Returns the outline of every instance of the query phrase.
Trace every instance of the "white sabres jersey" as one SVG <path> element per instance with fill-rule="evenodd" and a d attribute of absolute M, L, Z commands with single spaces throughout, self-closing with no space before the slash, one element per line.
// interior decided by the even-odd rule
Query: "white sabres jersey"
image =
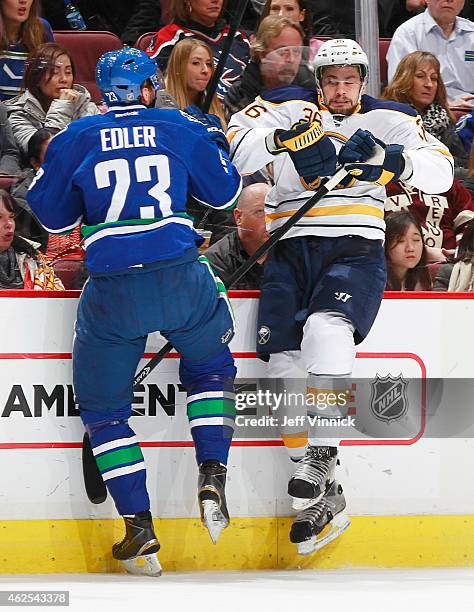
<path fill-rule="evenodd" d="M 269 91 L 231 118 L 227 136 L 231 144 L 231 159 L 241 174 L 249 174 L 272 164 L 275 184 L 266 197 L 266 212 L 267 226 L 270 232 L 281 226 L 313 193 L 304 189 L 289 155 L 285 153 L 274 155 L 266 148 L 266 136 L 278 128 L 287 130 L 301 121 L 314 121 L 319 115 L 326 133 L 334 143 L 337 153 L 342 146 L 359 128 L 368 130 L 384 143 L 405 145 L 404 152 L 412 162 L 413 172 L 407 183 L 427 193 L 444 193 L 451 187 L 453 180 L 453 159 L 447 148 L 424 130 L 422 120 L 411 107 L 393 102 L 378 100 L 364 95 L 356 111 L 350 116 L 333 115 L 327 110 L 318 107 L 315 94 L 296 85 Z M 386 198 L 385 187 L 353 179 L 347 187 L 335 189 L 322 198 L 284 237 L 309 235 L 328 236 L 359 235 L 369 239 L 384 239 L 384 203 Z"/>

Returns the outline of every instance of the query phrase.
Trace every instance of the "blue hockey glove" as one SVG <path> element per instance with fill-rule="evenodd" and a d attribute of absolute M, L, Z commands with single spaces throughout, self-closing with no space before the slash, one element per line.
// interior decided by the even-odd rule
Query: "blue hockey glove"
<path fill-rule="evenodd" d="M 404 146 L 393 144 L 387 145 L 375 137 L 368 131 L 359 129 L 339 151 L 339 162 L 344 165 L 349 174 L 358 180 L 377 184 L 383 186 L 392 181 L 397 181 L 405 169 L 405 159 L 403 155 Z"/>
<path fill-rule="evenodd" d="M 207 130 L 210 137 L 215 143 L 220 148 L 228 154 L 230 150 L 229 144 L 222 129 L 222 124 L 220 118 L 213 114 L 207 113 L 209 114 L 204 113 L 200 108 L 194 105 L 189 105 L 183 111 L 197 119 L 202 123 L 207 126 Z"/>
<path fill-rule="evenodd" d="M 368 130 L 358 129 L 342 147 L 339 152 L 338 159 L 339 164 L 343 165 L 349 163 L 360 162 L 360 161 L 364 162 L 372 156 L 375 148 L 375 140 L 373 136 Z"/>
<path fill-rule="evenodd" d="M 335 148 L 319 122 L 314 121 L 299 124 L 289 130 L 276 130 L 274 136 L 276 147 L 280 142 L 282 146 L 271 151 L 277 154 L 285 151 L 289 154 L 304 187 L 309 190 L 313 190 L 320 186 L 320 177 L 331 175 L 335 172 L 337 159 Z"/>

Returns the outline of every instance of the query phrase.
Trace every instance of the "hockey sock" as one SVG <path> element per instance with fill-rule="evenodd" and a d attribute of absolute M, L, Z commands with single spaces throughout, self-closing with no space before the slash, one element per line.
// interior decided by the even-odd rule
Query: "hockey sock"
<path fill-rule="evenodd" d="M 116 420 L 116 421 L 96 423 L 88 426 L 88 430 L 94 455 L 98 466 L 108 490 L 113 498 L 119 514 L 124 515 L 133 515 L 150 509 L 150 503 L 146 485 L 146 470 L 143 455 L 134 432 L 125 420 Z"/>
<path fill-rule="evenodd" d="M 234 427 L 236 413 L 235 402 L 234 381 L 236 370 L 229 348 L 225 347 L 221 352 L 204 362 L 195 362 L 182 358 L 180 366 L 180 378 L 187 391 L 187 414 L 196 451 L 196 458 L 198 465 L 207 460 L 215 460 L 226 466 Z"/>
<path fill-rule="evenodd" d="M 283 379 L 282 382 L 284 390 L 284 398 L 280 405 L 278 412 L 279 421 L 281 424 L 280 431 L 283 442 L 288 452 L 290 459 L 297 461 L 304 457 L 306 451 L 308 440 L 308 433 L 307 412 L 304 400 L 305 387 L 304 382 L 300 379 Z M 289 399 L 285 402 L 285 398 L 292 398 L 290 397 L 301 398 L 301 401 L 293 401 Z"/>
<path fill-rule="evenodd" d="M 328 446 L 337 447 L 343 436 L 342 431 L 352 393 L 350 379 L 343 376 L 338 376 L 318 375 L 310 373 L 307 379 L 307 390 L 308 414 L 313 416 L 315 420 L 309 436 L 310 444 L 316 446 Z"/>
<path fill-rule="evenodd" d="M 344 435 L 341 425 L 347 413 L 351 391 L 350 377 L 355 357 L 354 324 L 343 314 L 336 312 L 323 311 L 310 314 L 304 326 L 301 353 L 308 374 L 307 385 L 307 402 L 308 414 L 314 417 L 311 421 L 310 444 L 320 446 L 337 446 Z"/>
<path fill-rule="evenodd" d="M 281 395 L 282 400 L 273 414 L 278 417 L 280 425 L 280 435 L 292 461 L 297 462 L 305 456 L 308 440 L 308 435 L 306 417 L 306 405 L 302 402 L 292 402 L 285 398 L 296 397 L 302 397 L 306 390 L 306 385 L 304 381 L 300 351 L 286 351 L 279 353 L 271 354 L 268 370 L 269 378 L 273 379 L 275 387 L 274 392 Z"/>
<path fill-rule="evenodd" d="M 187 413 L 196 450 L 196 460 L 199 465 L 207 460 L 214 459 L 224 465 L 227 464 L 228 455 L 233 433 L 236 413 L 235 404 L 235 396 L 232 383 L 226 385 L 220 377 L 207 377 L 198 380 L 192 389 L 188 391 L 187 404 Z"/>
<path fill-rule="evenodd" d="M 282 439 L 291 460 L 297 462 L 304 457 L 306 451 L 308 440 L 308 435 L 307 431 L 303 431 L 295 434 L 281 434 Z"/>

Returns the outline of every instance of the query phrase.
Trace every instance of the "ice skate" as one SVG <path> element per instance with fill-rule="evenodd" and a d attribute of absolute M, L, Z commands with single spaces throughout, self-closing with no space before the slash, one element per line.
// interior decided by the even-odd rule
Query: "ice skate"
<path fill-rule="evenodd" d="M 349 518 L 344 511 L 346 504 L 342 486 L 335 480 L 326 493 L 317 503 L 298 514 L 292 526 L 290 533 L 290 542 L 297 544 L 298 553 L 302 555 L 308 555 L 318 550 L 339 536 L 350 524 Z"/>
<path fill-rule="evenodd" d="M 150 511 L 145 512 L 141 512 L 133 517 L 123 517 L 125 522 L 126 532 L 125 536 L 122 541 L 113 545 L 112 554 L 115 559 L 120 560 L 127 572 L 132 574 L 152 576 L 161 576 L 162 569 L 156 554 L 161 547 L 154 532 L 152 519 Z"/>
<path fill-rule="evenodd" d="M 199 466 L 198 489 L 198 497 L 202 522 L 207 529 L 214 544 L 216 544 L 222 530 L 228 526 L 229 522 L 229 516 L 226 504 L 225 493 L 226 471 L 226 467 L 214 460 L 209 460 L 204 462 Z"/>
<path fill-rule="evenodd" d="M 334 480 L 335 476 L 335 468 L 338 463 L 337 456 L 337 448 L 325 446 L 309 446 L 304 457 L 299 463 L 298 467 L 288 484 L 288 494 L 293 497 L 292 506 L 294 510 L 299 511 L 303 510 L 317 503 L 328 489 Z"/>

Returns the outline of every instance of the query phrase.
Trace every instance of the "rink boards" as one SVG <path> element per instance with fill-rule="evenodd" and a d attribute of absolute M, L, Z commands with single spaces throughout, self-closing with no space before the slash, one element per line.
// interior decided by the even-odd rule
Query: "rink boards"
<path fill-rule="evenodd" d="M 353 524 L 346 534 L 319 554 L 306 558 L 297 557 L 287 538 L 291 512 L 285 488 L 291 468 L 278 436 L 270 438 L 265 434 L 235 440 L 230 456 L 227 494 L 233 522 L 214 548 L 197 520 L 196 471 L 185 411 L 185 396 L 177 378 L 178 356 L 172 353 L 146 380 L 135 397 L 136 416 L 130 420 L 142 443 L 148 470 L 148 484 L 163 550 L 160 560 L 169 569 L 295 567 L 474 565 L 474 484 L 470 474 L 474 453 L 474 442 L 467 431 L 466 436 L 427 438 L 423 429 L 432 398 L 420 382 L 420 413 L 411 420 L 404 437 L 390 437 L 391 423 L 384 424 L 384 439 L 352 438 L 342 443 L 340 474 Z M 80 455 L 82 427 L 72 393 L 71 348 L 78 293 L 0 292 L 1 349 L 0 358 L 0 454 L 2 479 L 0 513 L 0 572 L 106 571 L 114 568 L 109 552 L 112 541 L 122 533 L 111 499 L 99 507 L 91 505 L 83 492 Z M 474 379 L 474 294 L 426 294 L 387 294 L 372 332 L 358 350 L 354 376 L 366 377 Z M 231 345 L 241 377 L 266 377 L 266 366 L 255 357 L 257 293 L 232 293 L 238 331 Z M 152 336 L 143 363 L 161 346 L 162 338 Z"/>

